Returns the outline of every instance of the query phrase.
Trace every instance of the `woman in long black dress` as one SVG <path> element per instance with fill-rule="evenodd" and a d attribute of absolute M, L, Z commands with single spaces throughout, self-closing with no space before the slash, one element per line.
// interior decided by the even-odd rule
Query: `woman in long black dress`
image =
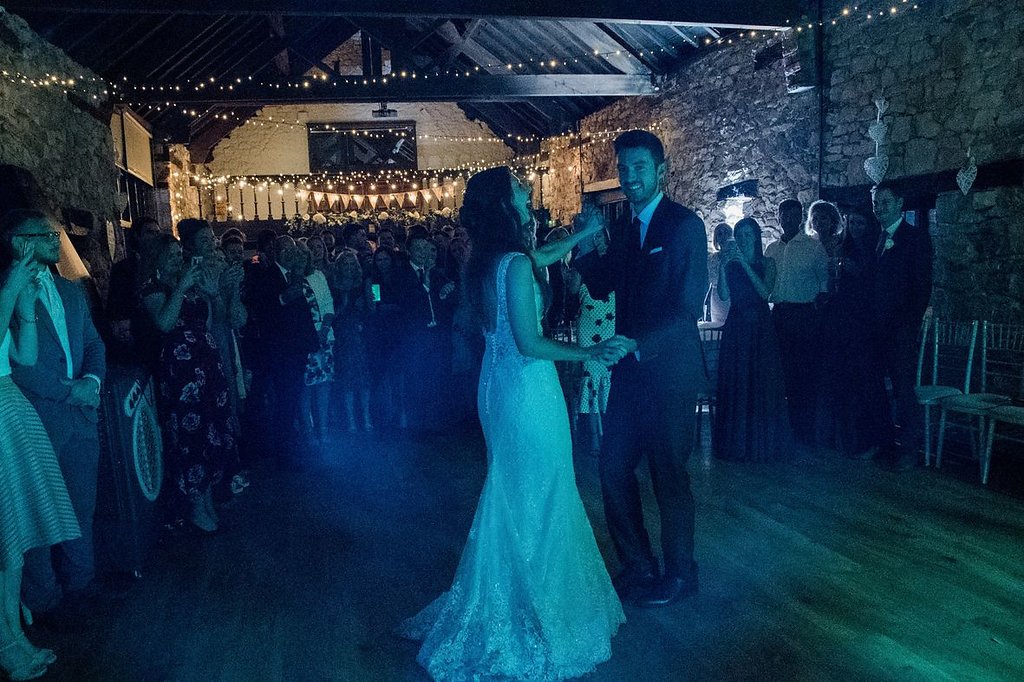
<path fill-rule="evenodd" d="M 713 443 L 716 457 L 738 461 L 778 461 L 789 452 L 791 437 L 785 401 L 779 348 L 767 301 L 775 283 L 776 274 L 774 262 L 763 255 L 761 227 L 752 218 L 745 218 L 734 227 L 735 242 L 726 247 L 720 272 L 718 290 L 722 300 L 731 302 L 730 311 L 723 328 L 719 366 L 717 413 Z"/>
<path fill-rule="evenodd" d="M 202 285 L 202 265 L 197 262 L 184 266 L 180 244 L 168 235 L 163 235 L 153 240 L 147 259 L 152 276 L 142 288 L 143 303 L 157 328 L 164 334 L 157 371 L 170 474 L 178 490 L 189 502 L 188 520 L 198 529 L 209 532 L 216 530 L 218 521 L 212 498 L 212 486 L 219 482 L 225 469 L 237 460 L 237 431 L 229 400 L 229 388 L 215 340 L 209 331 L 210 303 Z"/>
<path fill-rule="evenodd" d="M 821 393 L 829 419 L 827 423 L 836 448 L 843 455 L 854 457 L 867 453 L 878 444 L 879 424 L 884 423 L 886 407 L 874 401 L 870 382 L 872 357 L 868 350 L 870 346 L 869 331 L 873 322 L 872 298 L 874 290 L 874 267 L 878 230 L 864 215 L 850 213 L 847 218 L 840 245 L 835 289 L 824 310 L 826 342 L 831 348 L 831 371 Z"/>

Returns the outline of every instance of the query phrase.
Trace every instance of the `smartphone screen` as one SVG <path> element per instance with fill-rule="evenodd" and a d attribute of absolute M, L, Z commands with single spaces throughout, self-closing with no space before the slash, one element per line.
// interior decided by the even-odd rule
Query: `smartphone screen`
<path fill-rule="evenodd" d="M 372 299 L 375 302 L 380 302 L 381 298 L 381 293 L 380 284 L 375 283 L 371 285 Z"/>

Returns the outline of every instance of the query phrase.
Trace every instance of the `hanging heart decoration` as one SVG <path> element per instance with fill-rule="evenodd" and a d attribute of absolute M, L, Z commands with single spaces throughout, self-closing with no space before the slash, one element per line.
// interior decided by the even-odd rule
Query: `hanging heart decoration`
<path fill-rule="evenodd" d="M 870 124 L 868 130 L 868 135 L 875 143 L 875 155 L 865 160 L 864 168 L 867 175 L 876 185 L 883 179 L 888 169 L 889 157 L 881 152 L 881 148 L 887 133 L 887 124 L 882 121 L 882 117 L 887 110 L 889 105 L 885 99 L 880 97 L 874 101 L 877 110 L 876 121 Z"/>
<path fill-rule="evenodd" d="M 964 167 L 959 170 L 956 176 L 956 181 L 963 195 L 967 195 L 977 176 L 978 170 L 974 157 L 969 147 L 967 154 L 967 161 Z"/>
<path fill-rule="evenodd" d="M 884 142 L 887 132 L 887 124 L 879 120 L 877 120 L 869 126 L 868 135 L 876 144 L 881 144 Z"/>
<path fill-rule="evenodd" d="M 888 169 L 889 159 L 887 155 L 879 155 L 866 159 L 864 163 L 864 168 L 867 175 L 875 184 L 880 183 L 885 176 Z"/>

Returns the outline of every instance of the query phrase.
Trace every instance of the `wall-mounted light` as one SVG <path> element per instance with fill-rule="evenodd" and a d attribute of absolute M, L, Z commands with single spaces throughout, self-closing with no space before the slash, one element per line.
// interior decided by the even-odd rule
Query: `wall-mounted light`
<path fill-rule="evenodd" d="M 755 179 L 738 182 L 718 189 L 716 198 L 719 203 L 719 207 L 724 215 L 724 221 L 732 227 L 744 217 L 744 206 L 752 199 L 758 196 L 758 181 Z"/>

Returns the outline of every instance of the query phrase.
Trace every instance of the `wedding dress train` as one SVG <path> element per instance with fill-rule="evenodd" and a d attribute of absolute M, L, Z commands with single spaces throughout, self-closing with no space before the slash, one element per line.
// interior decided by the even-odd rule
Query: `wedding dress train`
<path fill-rule="evenodd" d="M 558 680 L 586 674 L 611 656 L 611 638 L 625 618 L 619 600 L 613 588 L 576 486 L 569 425 L 564 398 L 553 362 L 524 357 L 518 351 L 508 323 L 505 280 L 510 261 L 523 254 L 505 254 L 497 269 L 497 314 L 495 331 L 488 334 L 479 387 L 478 406 L 488 451 L 488 472 L 470 532 L 451 588 L 400 628 L 403 635 L 424 642 L 417 659 L 435 680 Z M 540 322 L 540 295 L 535 284 L 538 326 Z"/>

